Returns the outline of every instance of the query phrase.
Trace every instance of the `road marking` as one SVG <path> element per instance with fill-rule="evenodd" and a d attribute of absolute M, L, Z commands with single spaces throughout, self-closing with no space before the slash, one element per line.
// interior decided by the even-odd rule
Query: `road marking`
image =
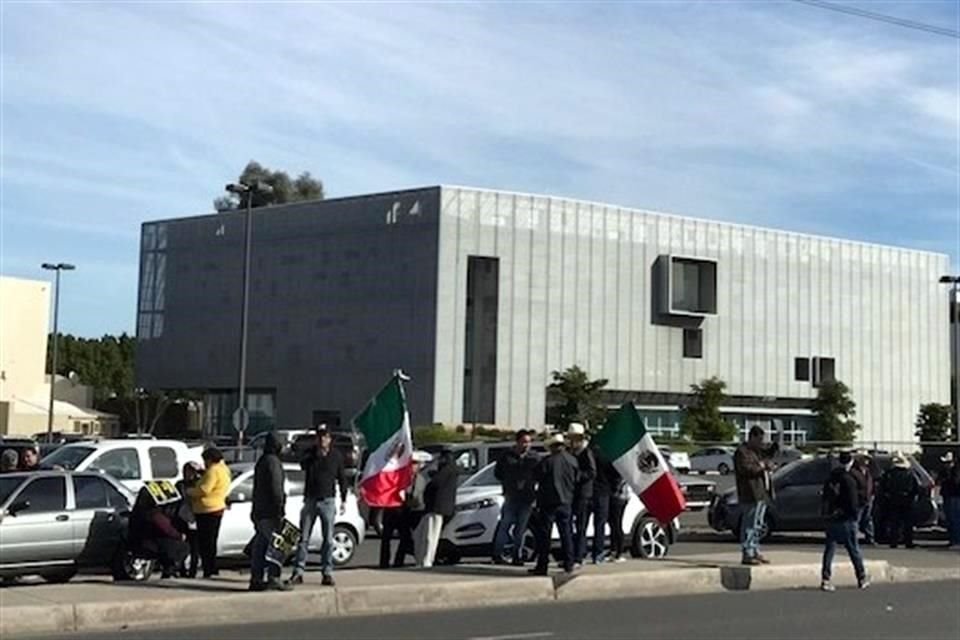
<path fill-rule="evenodd" d="M 534 638 L 546 638 L 554 635 L 553 632 L 530 632 L 528 633 L 522 633 L 491 636 L 485 636 L 468 638 L 468 640 L 528 640 Z"/>

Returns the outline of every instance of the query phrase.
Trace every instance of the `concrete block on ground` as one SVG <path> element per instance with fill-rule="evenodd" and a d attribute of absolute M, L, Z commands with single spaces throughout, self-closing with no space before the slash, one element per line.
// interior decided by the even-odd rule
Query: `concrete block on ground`
<path fill-rule="evenodd" d="M 554 601 L 556 596 L 552 579 L 542 577 L 519 578 L 427 583 L 362 587 L 337 587 L 337 608 L 341 615 L 394 613 L 420 610 L 479 607 L 509 604 L 519 604 Z"/>
<path fill-rule="evenodd" d="M 576 575 L 570 578 L 557 580 L 557 600 L 566 601 L 575 601 L 654 596 L 666 596 L 718 592 L 723 590 L 720 573 L 717 568 L 674 568 L 615 573 Z"/>
<path fill-rule="evenodd" d="M 7 638 L 17 636 L 40 635 L 44 634 L 75 631 L 75 625 L 74 605 L 47 604 L 42 606 L 3 606 L 0 610 L 0 638 Z"/>
<path fill-rule="evenodd" d="M 819 563 L 805 563 L 786 565 L 771 565 L 755 567 L 743 566 L 729 566 L 720 568 L 722 584 L 727 590 L 763 590 L 786 589 L 815 588 L 819 586 L 821 579 L 821 567 Z M 856 585 L 856 578 L 852 567 L 846 557 L 838 555 L 833 565 L 832 582 L 838 586 Z M 877 582 L 887 581 L 889 577 L 889 564 L 885 561 L 867 561 L 864 566 L 871 580 Z"/>
<path fill-rule="evenodd" d="M 959 555 L 954 566 L 947 566 L 935 568 L 929 567 L 923 568 L 919 567 L 891 566 L 889 572 L 889 577 L 892 582 L 920 582 L 950 580 L 960 580 L 960 557 Z"/>

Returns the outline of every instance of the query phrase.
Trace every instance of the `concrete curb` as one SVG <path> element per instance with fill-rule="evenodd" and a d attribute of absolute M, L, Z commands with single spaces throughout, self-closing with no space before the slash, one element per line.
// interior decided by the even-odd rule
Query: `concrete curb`
<path fill-rule="evenodd" d="M 199 625 L 273 622 L 287 620 L 510 605 L 559 601 L 582 601 L 620 598 L 686 595 L 735 591 L 817 588 L 820 578 L 819 563 L 755 567 L 728 566 L 655 569 L 616 572 L 599 575 L 582 573 L 569 578 L 516 577 L 434 583 L 298 589 L 295 593 L 232 593 L 199 597 L 149 598 L 150 587 L 144 587 L 144 597 L 113 602 L 89 602 L 72 605 L 49 602 L 0 608 L 0 638 L 67 632 L 93 632 L 149 627 L 185 627 Z M 887 561 L 867 561 L 867 571 L 875 583 L 960 580 L 960 567 L 935 568 L 891 567 Z M 835 563 L 834 581 L 838 586 L 855 585 L 855 578 L 848 563 Z"/>

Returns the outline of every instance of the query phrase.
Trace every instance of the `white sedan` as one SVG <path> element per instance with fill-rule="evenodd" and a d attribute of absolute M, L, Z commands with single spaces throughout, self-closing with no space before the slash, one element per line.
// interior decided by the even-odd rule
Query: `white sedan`
<path fill-rule="evenodd" d="M 502 486 L 494 475 L 495 464 L 491 463 L 466 480 L 457 490 L 456 513 L 443 529 L 438 550 L 439 562 L 454 563 L 465 557 L 471 556 L 490 557 L 503 503 Z M 632 491 L 621 522 L 626 548 L 634 557 L 651 558 L 661 558 L 667 555 L 670 545 L 674 542 L 679 524 L 675 519 L 671 527 L 664 527 L 646 512 L 646 507 Z M 528 561 L 534 556 L 535 544 L 533 531 L 529 529 L 524 535 L 522 557 Z M 555 526 L 551 535 L 555 541 L 560 538 Z M 592 521 L 588 526 L 588 536 L 592 538 Z M 504 555 L 509 556 L 511 552 L 508 548 Z"/>
<path fill-rule="evenodd" d="M 717 446 L 704 448 L 689 454 L 690 470 L 696 473 L 705 473 L 715 471 L 723 475 L 730 473 L 734 467 L 734 458 L 735 450 L 731 447 L 726 447 Z"/>
<path fill-rule="evenodd" d="M 218 546 L 218 555 L 222 557 L 240 557 L 255 533 L 251 518 L 254 464 L 240 463 L 230 466 L 233 477 L 228 498 L 228 507 L 221 524 Z M 342 566 L 349 563 L 364 538 L 366 526 L 359 512 L 356 496 L 349 490 L 346 499 L 346 512 L 342 515 L 338 512 L 335 519 L 333 542 L 333 561 L 336 566 Z M 285 464 L 286 519 L 299 526 L 300 514 L 302 508 L 305 477 L 304 472 L 297 464 Z M 309 545 L 311 552 L 319 552 L 322 545 L 322 530 L 319 520 L 314 526 Z"/>

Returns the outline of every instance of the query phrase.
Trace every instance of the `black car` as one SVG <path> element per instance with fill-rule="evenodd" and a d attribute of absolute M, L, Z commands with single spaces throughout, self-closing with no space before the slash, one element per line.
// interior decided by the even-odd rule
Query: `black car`
<path fill-rule="evenodd" d="M 821 511 L 822 489 L 831 471 L 837 464 L 835 457 L 828 455 L 810 459 L 795 461 L 776 470 L 773 474 L 774 500 L 767 512 L 765 537 L 774 531 L 793 532 L 822 531 L 827 523 Z M 708 513 L 709 524 L 717 531 L 731 531 L 735 536 L 739 536 L 741 510 L 738 503 L 735 487 L 714 498 Z M 924 468 L 910 457 L 911 469 L 921 487 L 921 499 L 916 503 L 913 521 L 918 528 L 936 526 L 938 517 L 938 508 L 932 496 L 934 481 Z M 882 473 L 892 465 L 892 456 L 888 454 L 879 454 L 874 457 L 873 468 L 874 477 L 878 479 Z M 875 503 L 874 518 L 876 523 L 883 522 L 883 515 L 879 509 L 879 503 Z"/>

